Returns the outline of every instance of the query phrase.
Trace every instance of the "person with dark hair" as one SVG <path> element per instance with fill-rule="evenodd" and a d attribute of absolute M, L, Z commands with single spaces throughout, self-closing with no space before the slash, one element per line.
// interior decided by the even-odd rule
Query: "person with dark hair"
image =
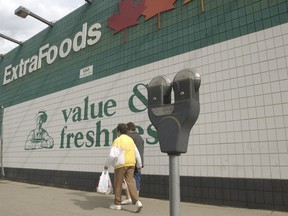
<path fill-rule="evenodd" d="M 143 206 L 141 202 L 139 201 L 139 197 L 137 191 L 136 184 L 133 176 L 134 172 L 135 166 L 140 169 L 142 166 L 141 157 L 137 148 L 132 138 L 127 135 L 127 128 L 126 124 L 118 124 L 117 129 L 117 138 L 114 140 L 110 149 L 109 157 L 107 159 L 103 170 L 108 171 L 109 166 L 113 164 L 114 168 L 114 195 L 115 193 L 114 203 L 108 208 L 115 210 L 121 210 L 122 192 L 122 183 L 125 179 L 131 197 L 131 201 L 136 207 L 136 212 L 140 212 Z"/>
<path fill-rule="evenodd" d="M 140 154 L 142 163 L 142 169 L 144 166 L 144 157 L 143 159 L 144 151 L 144 141 L 142 137 L 136 132 L 136 127 L 134 123 L 132 122 L 128 122 L 130 123 L 127 123 L 128 130 L 128 134 L 133 140 Z M 137 167 L 135 167 L 134 173 L 134 177 L 136 184 L 138 195 L 139 197 L 140 185 L 141 173 L 141 169 L 137 169 Z M 132 204 L 131 195 L 130 197 L 129 189 L 127 188 L 125 188 L 126 197 L 127 199 L 122 201 L 122 203 L 123 205 Z"/>

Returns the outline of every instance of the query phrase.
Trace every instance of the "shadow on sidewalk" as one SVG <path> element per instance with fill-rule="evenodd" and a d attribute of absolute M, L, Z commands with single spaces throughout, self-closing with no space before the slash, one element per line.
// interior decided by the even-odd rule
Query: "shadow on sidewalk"
<path fill-rule="evenodd" d="M 114 197 L 109 195 L 100 195 L 95 193 L 95 196 L 88 196 L 82 193 L 74 193 L 72 194 L 77 195 L 82 197 L 84 198 L 78 199 L 71 199 L 74 203 L 74 204 L 78 206 L 84 210 L 92 210 L 98 208 L 108 208 L 111 203 L 113 203 Z"/>
<path fill-rule="evenodd" d="M 100 195 L 96 193 L 94 194 L 96 195 L 88 196 L 84 193 L 74 192 L 72 194 L 82 197 L 78 199 L 71 199 L 72 202 L 77 206 L 84 210 L 94 210 L 98 208 L 102 208 L 109 209 L 109 205 L 113 203 L 114 201 L 114 196 L 113 194 L 109 195 Z M 135 213 L 135 209 L 134 205 L 124 205 L 126 206 L 122 206 L 122 211 L 128 212 L 131 213 Z"/>

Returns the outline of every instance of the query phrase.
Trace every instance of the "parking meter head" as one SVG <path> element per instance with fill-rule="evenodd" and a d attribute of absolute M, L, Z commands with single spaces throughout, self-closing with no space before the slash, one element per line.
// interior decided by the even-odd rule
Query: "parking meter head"
<path fill-rule="evenodd" d="M 183 145 L 181 144 L 183 139 L 185 140 L 185 134 L 182 133 L 182 128 L 178 119 L 173 116 L 165 116 L 159 123 L 158 128 L 157 130 L 160 143 L 160 148 L 161 152 L 167 153 L 169 155 L 180 155 L 181 153 L 185 153 L 187 150 L 187 145 Z"/>
<path fill-rule="evenodd" d="M 150 120 L 156 129 L 158 134 L 161 152 L 166 153 L 169 155 L 179 155 L 187 152 L 187 148 L 191 129 L 197 120 L 200 111 L 199 96 L 199 89 L 201 82 L 200 74 L 192 72 L 192 70 L 186 69 L 177 73 L 173 80 L 173 84 L 171 84 L 170 80 L 162 76 L 155 77 L 149 84 L 148 89 L 148 113 Z M 171 103 L 171 97 L 172 85 L 173 87 L 175 103 Z"/>
<path fill-rule="evenodd" d="M 190 69 L 186 69 L 177 73 L 173 81 L 173 87 L 175 98 L 175 102 L 193 98 L 199 100 L 199 89 L 201 82 L 200 74 L 199 73 L 195 73 L 191 70 Z"/>
<path fill-rule="evenodd" d="M 172 84 L 170 80 L 167 77 L 163 76 L 158 76 L 154 78 L 153 78 L 149 84 L 148 87 L 148 105 L 151 106 L 157 106 L 165 104 L 170 104 L 171 102 L 171 96 Z"/>
<path fill-rule="evenodd" d="M 201 83 L 201 77 L 199 73 L 194 73 L 194 84 L 195 92 L 199 93 L 199 91 L 198 91 L 200 87 Z"/>

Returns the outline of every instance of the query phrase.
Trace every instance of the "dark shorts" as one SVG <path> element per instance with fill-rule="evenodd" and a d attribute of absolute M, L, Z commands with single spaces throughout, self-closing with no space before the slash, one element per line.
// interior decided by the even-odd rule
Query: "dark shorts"
<path fill-rule="evenodd" d="M 140 191 L 140 186 L 141 172 L 138 172 L 138 170 L 136 167 L 134 173 L 134 178 L 136 182 L 136 185 L 137 191 Z"/>

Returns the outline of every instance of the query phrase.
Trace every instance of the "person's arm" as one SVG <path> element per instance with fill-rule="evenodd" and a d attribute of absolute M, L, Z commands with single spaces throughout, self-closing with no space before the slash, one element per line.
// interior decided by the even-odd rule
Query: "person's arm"
<path fill-rule="evenodd" d="M 105 163 L 104 170 L 108 170 L 108 168 L 112 165 L 115 158 L 108 156 Z"/>
<path fill-rule="evenodd" d="M 104 170 L 108 170 L 108 169 L 118 157 L 119 155 L 119 148 L 115 147 L 112 145 L 111 149 L 110 147 L 110 152 L 108 157 L 107 158 L 105 163 Z"/>
<path fill-rule="evenodd" d="M 25 143 L 25 150 L 29 150 L 34 149 L 36 148 L 33 146 L 35 146 L 32 140 L 33 140 L 33 129 L 29 134 Z"/>
<path fill-rule="evenodd" d="M 139 171 L 142 167 L 142 163 L 140 154 L 136 146 L 135 145 L 134 153 L 135 151 L 136 165 L 136 166 L 138 169 Z"/>
<path fill-rule="evenodd" d="M 43 130 L 43 140 L 41 144 L 41 147 L 46 148 L 52 148 L 54 146 L 54 142 L 53 138 L 49 136 L 48 132 L 45 130 Z"/>

